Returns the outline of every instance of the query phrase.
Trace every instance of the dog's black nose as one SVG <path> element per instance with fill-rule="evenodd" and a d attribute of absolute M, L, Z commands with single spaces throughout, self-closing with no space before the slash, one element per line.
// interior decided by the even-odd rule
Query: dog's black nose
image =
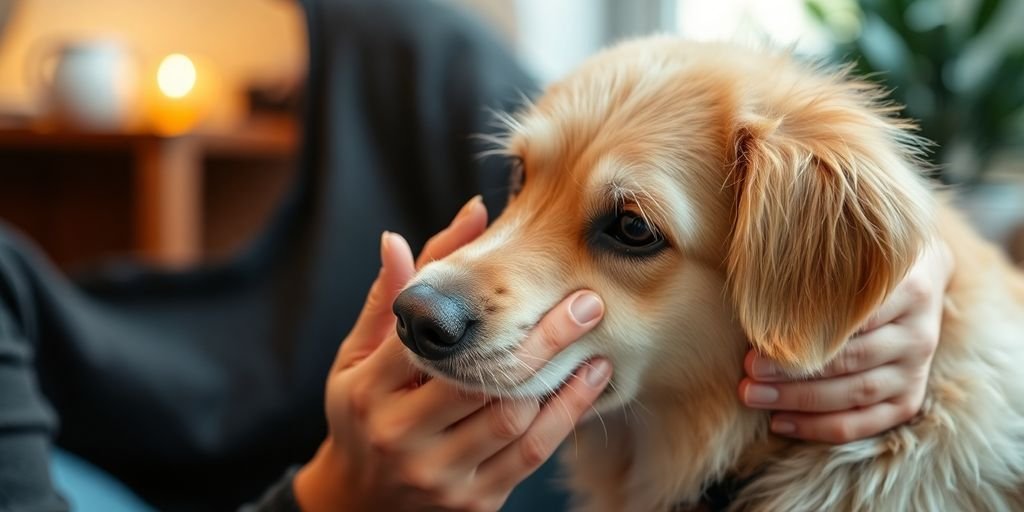
<path fill-rule="evenodd" d="M 416 354 L 431 360 L 439 360 L 454 354 L 464 338 L 471 321 L 468 307 L 461 301 L 438 291 L 429 285 L 419 284 L 404 290 L 396 299 L 393 305 L 393 310 L 397 317 L 397 332 L 403 343 Z"/>

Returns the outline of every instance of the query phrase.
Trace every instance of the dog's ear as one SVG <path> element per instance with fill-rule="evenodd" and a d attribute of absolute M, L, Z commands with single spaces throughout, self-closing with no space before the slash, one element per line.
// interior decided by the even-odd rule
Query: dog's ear
<path fill-rule="evenodd" d="M 824 366 L 910 269 L 923 244 L 932 208 L 931 194 L 917 173 L 906 145 L 910 136 L 904 127 L 868 105 L 810 102 L 781 116 L 749 115 L 737 122 L 732 138 L 736 211 L 728 255 L 730 288 L 740 321 L 753 344 L 765 355 L 797 371 L 814 371 Z"/>

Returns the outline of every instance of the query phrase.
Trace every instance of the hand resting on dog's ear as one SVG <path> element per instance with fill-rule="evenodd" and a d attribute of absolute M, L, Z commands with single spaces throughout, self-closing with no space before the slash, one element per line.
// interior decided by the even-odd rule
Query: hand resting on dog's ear
<path fill-rule="evenodd" d="M 857 335 L 852 338 L 820 374 L 808 379 L 790 379 L 774 362 L 751 349 L 744 364 L 747 376 L 739 386 L 740 397 L 748 407 L 773 410 L 772 429 L 774 433 L 814 441 L 843 443 L 872 436 L 910 420 L 918 413 L 924 400 L 927 378 L 938 342 L 945 290 L 953 270 L 953 256 L 945 242 L 936 240 L 926 248 L 908 274 Z"/>

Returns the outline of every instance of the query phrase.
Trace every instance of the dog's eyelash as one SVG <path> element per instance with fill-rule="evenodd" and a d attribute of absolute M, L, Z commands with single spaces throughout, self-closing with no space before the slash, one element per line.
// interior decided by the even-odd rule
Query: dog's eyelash
<path fill-rule="evenodd" d="M 660 238 L 664 238 L 663 234 L 656 223 L 651 218 L 641 204 L 635 201 L 623 199 L 610 211 L 603 215 L 594 220 L 596 221 L 603 218 L 614 218 L 624 214 L 631 214 L 640 217 L 647 225 L 654 235 Z"/>
<path fill-rule="evenodd" d="M 668 246 L 668 242 L 655 225 L 650 223 L 640 206 L 631 207 L 627 204 L 620 204 L 603 214 L 594 217 L 587 223 L 586 236 L 591 247 L 606 254 L 611 254 L 623 257 L 636 258 L 644 258 L 658 254 Z M 626 226 L 635 221 L 640 219 L 643 230 L 640 237 L 634 237 L 622 231 L 622 226 Z M 617 226 L 620 221 L 626 223 Z"/>

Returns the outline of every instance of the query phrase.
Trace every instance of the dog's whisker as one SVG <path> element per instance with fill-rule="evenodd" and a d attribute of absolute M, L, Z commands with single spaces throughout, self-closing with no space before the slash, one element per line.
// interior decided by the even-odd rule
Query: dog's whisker
<path fill-rule="evenodd" d="M 505 390 L 505 388 L 492 373 L 491 377 L 494 380 L 495 388 L 499 390 L 499 397 Z M 497 372 L 501 375 L 501 377 L 507 381 L 511 379 L 510 378 L 507 373 L 504 369 L 499 367 L 500 368 L 496 368 Z"/>
<path fill-rule="evenodd" d="M 601 425 L 605 441 L 605 446 L 607 449 L 609 442 L 609 436 L 607 426 L 603 417 L 599 410 L 592 404 L 591 404 L 588 409 L 593 412 Z M 564 385 L 572 391 L 577 391 L 577 390 L 572 383 L 567 381 Z M 578 438 L 575 425 L 574 423 L 573 431 L 574 439 Z M 577 453 L 578 451 L 578 443 L 577 445 Z"/>
<path fill-rule="evenodd" d="M 536 105 L 534 99 L 532 98 L 525 92 L 520 89 L 516 91 L 516 95 L 518 96 L 519 100 L 522 104 L 522 108 L 525 110 L 533 109 Z"/>

